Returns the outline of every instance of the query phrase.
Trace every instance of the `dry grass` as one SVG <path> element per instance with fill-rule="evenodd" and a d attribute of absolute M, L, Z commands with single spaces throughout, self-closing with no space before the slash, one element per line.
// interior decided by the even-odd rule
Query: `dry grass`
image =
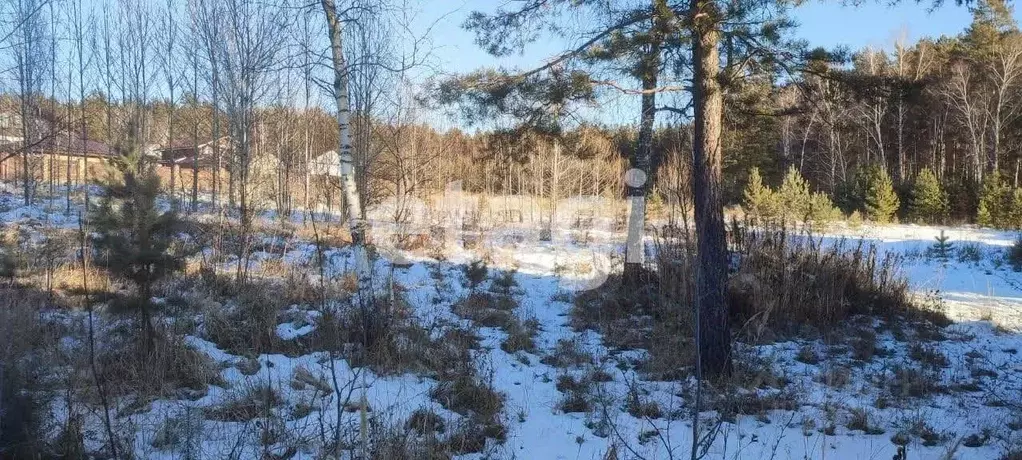
<path fill-rule="evenodd" d="M 349 229 L 344 225 L 317 223 L 314 229 L 312 225 L 300 225 L 295 228 L 294 236 L 305 241 L 317 242 L 324 247 L 348 247 L 351 243 L 351 235 Z"/>
<path fill-rule="evenodd" d="M 692 337 L 692 317 L 687 305 L 690 287 L 688 282 L 660 283 L 659 279 L 689 279 L 687 266 L 679 264 L 665 264 L 666 269 L 660 272 L 647 271 L 638 277 L 645 281 L 640 286 L 630 285 L 618 274 L 611 275 L 606 282 L 597 289 L 583 292 L 576 296 L 571 314 L 571 325 L 578 330 L 594 330 L 603 334 L 604 343 L 619 349 L 643 349 L 649 352 L 647 359 L 640 368 L 646 378 L 657 380 L 674 380 L 684 378 L 694 361 L 695 352 Z"/>
<path fill-rule="evenodd" d="M 287 267 L 280 277 L 253 277 L 242 283 L 238 283 L 232 274 L 200 270 L 200 274 L 182 277 L 161 287 L 162 294 L 176 301 L 189 302 L 205 307 L 204 324 L 206 338 L 234 354 L 253 356 L 263 353 L 272 352 L 295 356 L 309 349 L 310 344 L 291 340 L 282 340 L 276 333 L 276 327 L 284 319 L 284 311 L 293 306 L 306 309 L 319 308 L 325 303 L 346 303 L 354 290 L 353 278 L 347 275 L 320 282 L 310 273 L 308 268 Z M 191 292 L 187 297 L 181 294 Z"/>
<path fill-rule="evenodd" d="M 50 351 L 56 349 L 56 334 L 41 321 L 40 317 L 45 297 L 33 291 L 2 289 L 0 293 L 0 409 L 0 457 L 11 458 L 33 458 L 47 451 L 49 446 L 45 444 L 47 424 L 46 407 L 41 396 L 47 388 L 46 380 L 55 368 Z"/>
<path fill-rule="evenodd" d="M 731 313 L 742 324 L 751 319 L 782 335 L 798 334 L 805 324 L 823 330 L 841 326 L 844 321 L 857 315 L 862 315 L 894 321 L 927 322 L 943 326 L 950 323 L 943 314 L 920 307 L 911 301 L 906 280 L 899 272 L 900 259 L 890 254 L 880 254 L 875 247 L 861 242 L 850 244 L 844 241 L 826 243 L 809 235 L 792 235 L 781 229 L 752 232 L 738 229 L 736 236 L 741 260 L 739 271 L 732 278 L 729 286 Z"/>
<path fill-rule="evenodd" d="M 898 398 L 916 398 L 925 397 L 937 393 L 943 392 L 944 388 L 939 384 L 940 378 L 934 371 L 912 366 L 898 365 L 891 370 L 892 375 L 884 378 L 888 390 L 893 397 Z"/>
<path fill-rule="evenodd" d="M 506 339 L 501 343 L 501 349 L 508 353 L 515 353 L 521 351 L 531 353 L 536 353 L 535 337 L 539 329 L 539 322 L 534 318 L 523 321 L 519 320 L 512 315 L 512 320 L 505 326 L 507 335 Z"/>
<path fill-rule="evenodd" d="M 556 389 L 564 394 L 556 406 L 562 411 L 566 413 L 584 413 L 592 410 L 592 398 L 593 383 L 585 377 L 575 377 L 569 374 L 559 375 L 556 384 Z"/>
<path fill-rule="evenodd" d="M 248 387 L 242 392 L 213 407 L 207 408 L 204 412 L 206 419 L 228 422 L 242 422 L 269 416 L 274 408 L 280 407 L 283 403 L 280 395 L 277 390 L 263 384 Z"/>
<path fill-rule="evenodd" d="M 203 325 L 206 339 L 211 341 L 233 354 L 245 356 L 256 356 L 262 353 L 275 352 L 297 353 L 294 346 L 289 347 L 277 335 L 275 330 L 278 323 L 278 316 L 284 305 L 280 296 L 267 287 L 251 283 L 249 288 L 237 292 L 233 307 L 214 307 L 204 313 Z M 230 298 L 226 294 L 222 298 Z"/>
<path fill-rule="evenodd" d="M 453 311 L 461 317 L 472 320 L 480 326 L 487 327 L 498 327 L 507 330 L 514 320 L 513 311 L 518 305 L 515 299 L 511 296 L 496 294 L 488 292 L 473 292 L 466 297 L 456 302 L 453 306 Z"/>
<path fill-rule="evenodd" d="M 507 434 L 502 415 L 506 399 L 505 395 L 495 390 L 490 382 L 480 376 L 471 350 L 478 348 L 478 338 L 464 330 L 458 329 L 449 329 L 432 347 L 431 360 L 436 367 L 436 377 L 440 382 L 430 390 L 430 397 L 446 408 L 463 416 L 461 423 L 451 429 L 442 449 L 455 454 L 463 454 L 482 451 L 488 438 L 503 443 Z"/>
<path fill-rule="evenodd" d="M 567 339 L 559 339 L 553 351 L 541 359 L 542 363 L 559 368 L 577 367 L 594 363 L 594 358 L 591 353 L 584 351 L 576 341 Z"/>
<path fill-rule="evenodd" d="M 421 408 L 414 411 L 405 424 L 406 430 L 414 431 L 421 435 L 425 435 L 431 433 L 442 433 L 446 430 L 446 425 L 443 419 L 435 412 L 431 410 Z"/>
<path fill-rule="evenodd" d="M 871 412 L 865 408 L 853 408 L 849 410 L 849 417 L 846 426 L 849 430 L 857 431 L 861 431 L 866 434 L 871 435 L 876 435 L 883 434 L 884 430 L 876 425 Z"/>
<path fill-rule="evenodd" d="M 1011 247 L 1009 247 L 1005 255 L 1005 259 L 1015 272 L 1022 271 L 1022 236 L 1015 239 L 1015 241 Z"/>
<path fill-rule="evenodd" d="M 158 331 L 152 352 L 147 353 L 138 346 L 139 341 L 134 330 L 123 330 L 101 338 L 107 346 L 96 358 L 109 390 L 112 395 L 135 395 L 141 400 L 156 398 L 175 398 L 196 399 L 205 395 L 208 385 L 223 385 L 219 366 L 205 354 L 186 344 L 183 338 L 166 332 Z"/>
<path fill-rule="evenodd" d="M 52 277 L 53 287 L 62 294 L 74 297 L 83 296 L 86 292 L 86 285 L 90 295 L 96 298 L 100 298 L 114 294 L 117 290 L 115 282 L 107 271 L 91 265 L 84 272 L 80 263 L 68 263 L 57 266 L 54 270 Z"/>
<path fill-rule="evenodd" d="M 496 391 L 491 385 L 472 373 L 456 376 L 452 379 L 439 382 L 430 392 L 431 398 L 450 410 L 467 417 L 477 424 L 486 427 L 489 431 L 494 426 L 502 425 L 500 417 L 504 407 L 505 395 Z"/>
<path fill-rule="evenodd" d="M 325 310 L 317 320 L 314 332 L 298 340 L 304 350 L 323 350 L 335 352 L 348 359 L 352 366 L 368 366 L 380 375 L 391 375 L 406 372 L 429 372 L 436 367 L 430 352 L 435 348 L 427 330 L 417 323 L 411 315 L 410 308 L 397 288 L 394 297 L 377 299 L 374 305 L 361 306 L 341 305 Z"/>

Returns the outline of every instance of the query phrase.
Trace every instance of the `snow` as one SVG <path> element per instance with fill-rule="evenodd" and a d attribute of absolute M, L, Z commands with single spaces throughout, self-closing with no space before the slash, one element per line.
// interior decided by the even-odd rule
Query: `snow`
<path fill-rule="evenodd" d="M 901 268 L 920 299 L 936 298 L 954 323 L 946 329 L 947 340 L 934 342 L 949 364 L 927 376 L 942 386 L 978 381 L 981 391 L 953 390 L 885 405 L 877 403 L 898 369 L 911 365 L 909 346 L 889 331 L 871 325 L 885 354 L 863 363 L 839 352 L 814 365 L 798 361 L 799 352 L 807 346 L 825 352 L 828 345 L 821 340 L 737 347 L 742 358 L 768 361 L 787 379 L 800 404 L 793 410 L 772 410 L 722 423 L 705 457 L 734 459 L 799 458 L 852 460 L 892 458 L 897 450 L 891 436 L 924 423 L 946 438 L 930 447 L 913 435 L 908 444 L 909 458 L 994 459 L 1009 447 L 1022 445 L 1022 433 L 1005 427 L 1019 416 L 1022 403 L 1022 277 L 1001 261 L 1006 247 L 1014 242 L 1017 234 L 971 227 L 935 227 L 912 225 L 865 226 L 833 228 L 821 236 L 828 242 L 863 239 L 904 258 Z M 539 322 L 538 353 L 506 353 L 499 347 L 506 333 L 497 328 L 479 328 L 483 347 L 474 357 L 480 373 L 506 396 L 503 418 L 509 433 L 504 444 L 489 441 L 486 451 L 462 458 L 603 459 L 612 448 L 620 458 L 675 458 L 688 455 L 692 440 L 692 412 L 683 396 L 692 392 L 693 382 L 647 382 L 629 364 L 644 353 L 639 350 L 610 350 L 595 332 L 573 330 L 568 323 L 572 294 L 599 286 L 620 265 L 623 236 L 611 230 L 609 217 L 589 231 L 590 244 L 577 244 L 567 226 L 555 230 L 553 241 L 542 242 L 533 224 L 494 226 L 479 249 L 467 250 L 449 239 L 442 263 L 412 251 L 383 248 L 373 270 L 403 287 L 414 316 L 422 325 L 468 324 L 451 311 L 452 304 L 470 293 L 462 279 L 461 266 L 485 257 L 492 271 L 514 271 L 515 316 Z M 291 385 L 299 368 L 326 382 L 337 381 L 347 394 L 333 395 L 305 417 L 283 417 L 287 430 L 312 441 L 320 437 L 318 417 L 329 421 L 339 417 L 357 432 L 360 414 L 343 408 L 364 398 L 374 415 L 400 426 L 416 408 L 429 408 L 448 420 L 461 418 L 428 397 L 436 382 L 430 377 L 408 374 L 381 376 L 320 351 L 295 357 L 273 354 L 255 356 L 260 368 L 249 376 L 238 368 L 248 358 L 234 355 L 197 335 L 188 335 L 185 342 L 220 364 L 222 383 L 195 400 L 156 400 L 145 410 L 121 417 L 118 425 L 135 427 L 134 446 L 137 458 L 181 458 L 181 452 L 153 447 L 153 438 L 172 419 L 198 419 L 197 438 L 207 458 L 257 458 L 262 455 L 258 428 L 250 423 L 202 420 L 201 411 L 227 401 L 256 386 L 269 384 L 280 392 L 286 407 L 314 400 L 316 389 Z M 591 413 L 564 413 L 558 406 L 564 395 L 555 386 L 561 375 L 581 376 L 598 369 L 612 375 L 613 381 L 595 384 L 604 405 Z M 16 194 L 0 193 L 0 218 L 5 224 L 34 222 L 59 227 L 77 227 L 77 219 L 36 206 L 22 207 Z M 316 312 L 293 305 L 273 332 L 285 341 L 313 333 Z M 540 361 L 562 342 L 569 342 L 594 356 L 591 364 L 559 369 Z M 283 256 L 259 252 L 254 262 L 276 258 L 295 266 L 310 263 L 317 251 L 310 241 L 296 241 Z M 634 417 L 623 408 L 630 389 L 659 405 L 666 417 L 654 419 Z M 355 260 L 348 248 L 327 249 L 326 277 L 336 277 L 350 270 Z M 926 255 L 941 231 L 951 240 L 955 255 L 945 262 Z M 847 423 L 855 409 L 865 410 L 881 435 L 848 429 Z M 89 448 L 100 449 L 103 437 L 98 412 L 87 414 Z M 602 205 L 596 199 L 582 199 L 560 211 L 562 221 Z M 820 379 L 835 369 L 847 370 L 848 383 L 830 386 Z M 965 437 L 989 431 L 991 439 L 977 447 L 965 447 Z M 701 415 L 701 434 L 715 423 L 715 413 Z M 957 257 L 964 246 L 974 247 L 980 260 Z M 318 458 L 314 449 L 302 447 L 291 458 Z M 58 401 L 50 410 L 57 417 L 68 416 Z M 742 390 L 767 396 L 776 389 L 755 388 Z M 512 198 L 490 198 L 491 209 Z M 607 417 L 611 430 L 593 430 Z M 458 201 L 461 211 L 480 204 Z M 395 267 L 389 260 L 399 259 L 410 266 Z M 394 209 L 384 207 L 374 215 L 385 216 Z"/>

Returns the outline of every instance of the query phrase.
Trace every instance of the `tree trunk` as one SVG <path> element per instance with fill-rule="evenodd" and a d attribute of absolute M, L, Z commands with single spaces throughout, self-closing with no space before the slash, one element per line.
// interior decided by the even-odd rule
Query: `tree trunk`
<path fill-rule="evenodd" d="M 193 97 L 193 108 L 192 144 L 193 148 L 192 169 L 191 209 L 193 213 L 198 212 L 198 193 L 199 171 L 199 136 L 198 132 L 199 110 L 198 97 Z M 197 65 L 193 65 L 193 88 L 198 88 L 198 78 Z"/>
<path fill-rule="evenodd" d="M 660 56 L 664 34 L 666 7 L 665 0 L 652 0 L 653 15 L 650 42 L 641 66 L 641 75 L 643 92 L 641 100 L 641 114 L 640 125 L 635 153 L 630 159 L 630 169 L 627 174 L 626 181 L 629 207 L 627 229 L 626 258 L 624 268 L 624 278 L 627 283 L 636 283 L 644 262 L 644 231 L 645 227 L 647 186 L 650 170 L 656 109 L 656 90 L 660 68 Z"/>
<path fill-rule="evenodd" d="M 354 178 L 353 158 L 350 137 L 350 108 L 347 79 L 348 73 L 343 53 L 341 22 L 337 18 L 336 8 L 334 0 L 320 0 L 326 17 L 331 47 L 334 76 L 333 88 L 337 112 L 337 120 L 339 132 L 339 148 L 341 184 L 344 195 L 345 212 L 349 225 L 355 257 L 360 301 L 364 304 L 373 300 L 371 272 L 364 246 L 366 242 L 366 231 L 360 208 L 359 197 Z"/>
<path fill-rule="evenodd" d="M 708 376 L 728 375 L 730 368 L 730 327 L 725 295 L 727 272 L 726 243 L 721 190 L 723 99 L 718 78 L 720 72 L 718 12 L 712 0 L 695 0 L 692 11 L 693 27 L 692 31 L 694 102 L 695 115 L 693 161 L 693 189 L 698 259 L 696 295 L 699 361 L 702 373 Z"/>

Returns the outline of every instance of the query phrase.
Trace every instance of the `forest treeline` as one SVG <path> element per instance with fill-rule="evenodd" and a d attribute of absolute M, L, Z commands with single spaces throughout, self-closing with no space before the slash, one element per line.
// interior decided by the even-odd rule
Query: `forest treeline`
<path fill-rule="evenodd" d="M 972 221 L 1000 227 L 1022 227 L 1014 209 L 1022 205 L 1022 85 L 1022 37 L 1009 5 L 1000 0 L 985 0 L 972 7 L 973 23 L 958 36 L 896 43 L 891 50 L 867 48 L 851 52 L 823 52 L 788 74 L 751 73 L 725 86 L 723 186 L 724 203 L 742 204 L 754 167 L 763 184 L 777 188 L 792 167 L 814 192 L 823 193 L 845 213 L 866 213 L 868 182 L 880 173 L 890 181 L 898 199 L 895 216 L 903 220 L 919 217 L 909 208 L 921 186 L 931 187 L 937 204 L 925 221 Z M 35 13 L 21 30 L 37 30 L 23 38 L 53 50 L 12 47 L 14 58 L 49 57 L 50 64 L 16 60 L 18 90 L 8 90 L 0 102 L 5 113 L 27 113 L 116 147 L 123 140 L 127 119 L 142 119 L 141 143 L 158 145 L 200 143 L 222 136 L 244 138 L 246 147 L 224 153 L 221 164 L 231 183 L 230 189 L 212 191 L 237 204 L 235 181 L 273 181 L 254 205 L 291 211 L 292 201 L 284 198 L 309 181 L 310 162 L 338 144 L 335 115 L 314 96 L 320 56 L 310 53 L 283 56 L 290 49 L 307 49 L 318 39 L 308 18 L 293 21 L 294 33 L 262 44 L 267 54 L 293 65 L 283 71 L 270 65 L 245 68 L 258 87 L 255 91 L 225 81 L 232 66 L 242 67 L 226 49 L 218 49 L 214 39 L 232 31 L 211 29 L 227 11 L 196 2 L 187 22 L 155 7 L 146 11 L 130 3 L 83 20 L 82 11 Z M 439 112 L 423 105 L 423 94 L 389 96 L 390 91 L 406 92 L 411 83 L 368 66 L 351 68 L 352 128 L 357 182 L 367 205 L 395 196 L 432 195 L 457 180 L 470 192 L 548 196 L 591 195 L 618 197 L 625 193 L 622 177 L 637 146 L 638 126 L 573 125 L 556 134 L 558 149 L 550 134 L 488 128 L 472 132 L 438 128 Z M 682 118 L 660 120 L 654 131 L 650 170 L 652 200 L 688 200 L 693 125 Z M 379 23 L 366 16 L 347 31 L 349 60 L 385 54 Z M 97 38 L 58 45 L 50 32 L 59 23 L 83 23 Z M 275 174 L 260 176 L 246 171 L 261 164 Z M 29 175 L 42 179 L 42 165 L 33 165 Z M 143 47 L 129 54 L 133 37 Z M 171 51 L 165 63 L 157 62 L 164 49 Z M 144 33 L 139 25 L 150 25 L 158 32 Z M 275 16 L 275 11 L 254 13 L 253 17 Z M 257 99 L 239 107 L 248 95 Z"/>

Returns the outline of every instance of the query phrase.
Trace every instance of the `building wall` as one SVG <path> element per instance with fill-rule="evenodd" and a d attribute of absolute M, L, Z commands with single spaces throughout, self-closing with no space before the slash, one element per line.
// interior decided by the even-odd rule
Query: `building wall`
<path fill-rule="evenodd" d="M 73 185 L 80 185 L 86 177 L 90 180 L 103 177 L 106 173 L 108 161 L 102 158 L 92 157 L 87 158 L 56 154 L 45 154 L 30 156 L 30 169 L 35 173 L 31 174 L 41 183 L 49 183 L 51 179 L 57 184 L 64 184 L 68 181 L 69 159 L 70 161 L 70 180 Z M 23 181 L 24 171 L 23 157 L 19 155 L 12 157 L 0 162 L 0 179 L 7 181 Z"/>

